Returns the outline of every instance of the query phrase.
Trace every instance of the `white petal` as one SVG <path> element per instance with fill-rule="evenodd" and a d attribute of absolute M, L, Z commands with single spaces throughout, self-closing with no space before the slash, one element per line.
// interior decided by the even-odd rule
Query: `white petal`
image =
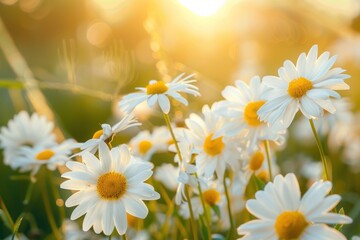
<path fill-rule="evenodd" d="M 170 102 L 168 98 L 168 97 L 163 94 L 159 94 L 158 99 L 161 110 L 166 114 L 168 114 L 170 110 Z"/>
<path fill-rule="evenodd" d="M 132 215 L 139 218 L 143 219 L 147 216 L 148 212 L 148 210 L 144 202 L 134 197 L 132 197 L 128 195 L 127 195 L 123 197 L 123 201 L 127 212 Z"/>
<path fill-rule="evenodd" d="M 119 234 L 121 235 L 125 234 L 125 233 L 127 229 L 127 222 L 126 213 L 124 205 L 122 201 L 117 201 L 114 207 L 114 220 L 115 226 Z"/>

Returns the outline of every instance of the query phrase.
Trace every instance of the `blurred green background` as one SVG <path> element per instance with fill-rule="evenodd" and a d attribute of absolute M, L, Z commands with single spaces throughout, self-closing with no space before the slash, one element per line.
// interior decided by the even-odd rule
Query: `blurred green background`
<path fill-rule="evenodd" d="M 39 86 L 56 117 L 57 124 L 66 136 L 84 142 L 105 122 L 114 123 L 120 114 L 117 108 L 117 101 L 124 94 L 133 91 L 135 87 L 145 85 L 151 78 L 168 80 L 182 72 L 197 73 L 198 85 L 203 96 L 193 101 L 190 108 L 176 107 L 175 117 L 179 122 L 191 112 L 199 111 L 203 104 L 209 104 L 221 99 L 221 89 L 239 79 L 248 81 L 253 75 L 264 75 L 275 74 L 286 58 L 295 61 L 301 52 L 307 52 L 313 44 L 318 44 L 320 52 L 328 51 L 339 56 L 336 65 L 345 69 L 352 77 L 347 81 L 352 90 L 340 93 L 354 101 L 354 112 L 360 107 L 360 85 L 358 81 L 360 74 L 360 0 L 277 0 L 273 1 L 249 0 L 215 0 L 211 1 L 167 0 L 0 0 L 0 17 L 7 32 L 0 31 L 0 79 L 12 82 L 30 80 L 28 73 L 14 70 L 12 48 L 4 39 L 10 36 L 19 52 L 19 56 L 27 65 L 35 82 Z M 351 209 L 357 217 L 354 224 L 345 228 L 347 235 L 351 236 L 360 232 L 359 213 L 360 176 L 350 172 L 348 167 L 339 162 L 336 166 L 335 177 L 339 180 L 334 192 L 343 193 L 353 200 L 344 202 L 346 209 Z M 15 219 L 21 212 L 27 181 L 11 181 L 11 176 L 18 174 L 0 162 L 0 194 Z M 4 126 L 19 110 L 42 111 L 33 107 L 24 88 L 15 86 L 10 88 L 0 87 L 0 126 Z M 291 139 L 288 147 L 277 156 L 280 162 L 291 157 L 300 149 L 318 158 L 315 146 L 309 148 Z M 142 108 L 137 113 L 145 127 L 163 124 L 156 112 Z M 36 202 L 36 191 L 30 211 L 42 213 L 35 216 L 45 232 L 49 232 L 42 204 Z M 0 222 L 0 239 L 10 233 Z"/>

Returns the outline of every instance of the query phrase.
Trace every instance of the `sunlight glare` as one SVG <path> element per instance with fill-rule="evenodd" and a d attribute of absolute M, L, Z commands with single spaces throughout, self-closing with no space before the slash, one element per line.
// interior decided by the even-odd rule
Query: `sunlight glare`
<path fill-rule="evenodd" d="M 213 15 L 224 5 L 227 0 L 179 0 L 180 3 L 186 7 L 191 11 L 196 14 L 200 16 L 209 16 Z"/>

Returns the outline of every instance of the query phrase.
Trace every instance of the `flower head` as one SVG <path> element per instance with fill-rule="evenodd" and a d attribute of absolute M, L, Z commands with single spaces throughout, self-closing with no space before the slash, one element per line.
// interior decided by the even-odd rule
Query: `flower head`
<path fill-rule="evenodd" d="M 156 127 L 151 134 L 148 130 L 139 132 L 136 136 L 131 139 L 129 144 L 131 148 L 134 155 L 146 161 L 149 161 L 154 153 L 159 152 L 166 152 L 169 146 L 171 136 L 167 127 Z"/>
<path fill-rule="evenodd" d="M 176 77 L 172 82 L 166 83 L 162 81 L 152 80 L 149 83 L 146 87 L 136 88 L 141 92 L 131 93 L 125 96 L 119 103 L 121 109 L 126 112 L 132 112 L 136 107 L 136 106 L 145 101 L 147 101 L 149 107 L 153 107 L 157 103 L 159 104 L 162 111 L 167 114 L 170 110 L 170 102 L 168 97 L 171 97 L 185 105 L 188 105 L 188 101 L 179 93 L 187 93 L 196 96 L 200 95 L 196 86 L 191 84 L 197 81 L 190 78 L 194 75 L 190 75 L 183 78 L 184 73 Z"/>
<path fill-rule="evenodd" d="M 284 66 L 278 70 L 279 77 L 273 76 L 264 77 L 264 84 L 273 89 L 269 96 L 268 101 L 260 108 L 258 112 L 261 121 L 267 121 L 272 125 L 276 123 L 282 123 L 287 129 L 293 120 L 296 113 L 300 110 L 307 119 L 315 119 L 321 117 L 325 110 L 330 113 L 334 113 L 336 109 L 332 103 L 331 97 L 340 98 L 340 95 L 334 90 L 346 90 L 350 87 L 343 81 L 350 76 L 343 74 L 344 70 L 340 68 L 331 68 L 335 62 L 336 56 L 330 57 L 329 52 L 324 52 L 321 56 L 317 57 L 318 53 L 318 48 L 315 44 L 310 50 L 308 54 L 302 53 L 299 57 L 295 66 L 291 61 L 287 60 L 284 62 Z"/>
<path fill-rule="evenodd" d="M 239 153 L 237 147 L 236 141 L 232 141 L 220 131 L 224 125 L 225 119 L 217 114 L 218 105 L 214 104 L 210 109 L 207 105 L 203 107 L 202 112 L 204 116 L 203 118 L 195 114 L 191 114 L 189 118 L 185 120 L 186 126 L 188 127 L 189 139 L 194 148 L 194 152 L 197 152 L 196 161 L 196 165 L 198 169 L 198 174 L 207 178 L 211 177 L 216 172 L 218 178 L 222 179 L 228 163 L 233 169 L 238 169 L 238 157 Z"/>
<path fill-rule="evenodd" d="M 123 145 L 110 150 L 104 142 L 99 144 L 99 159 L 89 152 L 82 154 L 83 163 L 68 161 L 66 165 L 71 171 L 63 173 L 62 177 L 70 179 L 61 184 L 60 188 L 78 191 L 68 198 L 65 204 L 68 207 L 77 206 L 71 214 L 71 220 L 76 219 L 85 214 L 83 225 L 83 230 L 87 231 L 93 226 L 95 232 L 99 233 L 103 231 L 106 235 L 110 235 L 114 231 L 114 226 L 120 235 L 125 234 L 127 227 L 127 220 L 126 213 L 130 214 L 136 217 L 143 219 L 148 215 L 148 209 L 142 200 L 154 200 L 159 198 L 160 196 L 151 185 L 144 183 L 152 174 L 153 165 L 150 163 L 138 161 L 132 157 L 127 146 Z"/>
<path fill-rule="evenodd" d="M 0 147 L 4 149 L 4 154 L 5 156 L 4 161 L 8 166 L 12 162 L 16 160 L 15 157 L 19 150 L 21 148 L 25 146 L 38 148 L 51 146 L 55 144 L 55 136 L 52 132 L 55 125 L 51 122 L 49 122 L 45 116 L 39 116 L 36 112 L 29 116 L 28 112 L 22 111 L 19 114 L 15 115 L 13 119 L 9 121 L 7 127 L 2 127 L 0 135 Z"/>
<path fill-rule="evenodd" d="M 224 126 L 223 130 L 228 135 L 240 134 L 241 138 L 246 140 L 246 145 L 252 148 L 261 140 L 270 140 L 283 142 L 286 131 L 281 125 L 270 126 L 265 122 L 260 120 L 257 111 L 266 103 L 266 99 L 269 91 L 269 87 L 265 86 L 259 77 L 255 76 L 251 80 L 249 85 L 242 81 L 236 81 L 234 86 L 227 86 L 222 92 L 222 96 L 227 100 L 220 102 L 219 113 L 229 119 Z"/>
<path fill-rule="evenodd" d="M 46 147 L 42 146 L 32 147 L 25 146 L 19 149 L 12 161 L 9 165 L 14 169 L 19 168 L 21 172 L 31 171 L 32 176 L 36 174 L 42 165 L 46 165 L 49 170 L 55 170 L 59 166 L 64 165 L 66 161 L 68 161 L 73 149 L 75 145 L 75 140 L 69 139 L 60 144 L 54 144 L 51 146 Z"/>
<path fill-rule="evenodd" d="M 250 239 L 282 239 L 286 240 L 295 239 L 303 240 L 318 239 L 346 239 L 341 233 L 325 224 L 344 224 L 352 222 L 351 218 L 344 215 L 328 212 L 337 205 L 341 198 L 339 195 L 334 195 L 326 196 L 330 191 L 332 187 L 331 182 L 316 181 L 301 199 L 299 185 L 295 175 L 291 173 L 285 176 L 277 175 L 273 182 L 268 183 L 263 191 L 259 191 L 255 194 L 256 199 L 248 200 L 246 204 L 247 210 L 259 219 L 248 222 L 242 225 L 238 229 L 239 235 L 245 235 L 242 239 L 252 240 Z"/>

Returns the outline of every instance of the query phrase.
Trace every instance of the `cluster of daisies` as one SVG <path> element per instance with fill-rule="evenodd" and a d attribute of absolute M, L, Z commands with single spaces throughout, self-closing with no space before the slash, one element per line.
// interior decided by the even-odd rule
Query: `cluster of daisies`
<path fill-rule="evenodd" d="M 65 179 L 59 188 L 75 191 L 65 202 L 66 207 L 75 207 L 69 219 L 74 220 L 84 216 L 82 223 L 83 232 L 93 228 L 95 233 L 110 236 L 116 231 L 120 236 L 126 234 L 133 217 L 143 219 L 147 217 L 149 211 L 143 200 L 156 200 L 160 198 L 158 186 L 165 187 L 171 199 L 178 207 L 177 213 L 184 219 L 190 219 L 192 232 L 188 234 L 188 238 L 197 239 L 200 234 L 203 239 L 222 238 L 234 239 L 239 237 L 246 240 L 273 239 L 287 240 L 294 239 L 346 239 L 342 233 L 331 226 L 335 224 L 347 224 L 352 222 L 351 218 L 331 210 L 342 200 L 338 194 L 330 194 L 332 182 L 321 179 L 323 169 L 317 172 L 312 185 L 302 196 L 297 178 L 292 172 L 281 176 L 274 152 L 285 148 L 289 128 L 299 110 L 311 123 L 315 123 L 317 132 L 325 131 L 329 133 L 336 123 L 345 128 L 352 119 L 343 117 L 342 111 L 348 111 L 349 107 L 336 90 L 345 90 L 350 88 L 344 81 L 348 77 L 341 68 L 333 68 L 336 58 L 327 52 L 319 56 L 316 44 L 310 50 L 308 54 L 302 53 L 295 64 L 287 60 L 278 71 L 278 76 L 254 77 L 248 82 L 237 80 L 233 86 L 228 86 L 221 92 L 224 99 L 209 106 L 205 105 L 199 114 L 191 113 L 181 127 L 170 121 L 171 101 L 188 105 L 188 97 L 200 96 L 192 75 L 180 75 L 170 82 L 151 80 L 146 87 L 137 88 L 138 92 L 127 94 L 119 103 L 119 107 L 124 113 L 123 119 L 114 125 L 102 124 L 101 129 L 94 133 L 92 138 L 81 144 L 71 139 L 57 144 L 53 131 L 54 126 L 45 118 L 35 113 L 31 116 L 24 112 L 19 113 L 6 126 L 1 128 L 0 145 L 4 150 L 4 162 L 12 168 L 30 172 L 34 177 L 43 164 L 51 170 L 64 163 L 69 171 L 62 174 Z M 166 126 L 156 127 L 151 131 L 141 131 L 126 144 L 113 147 L 113 138 L 129 128 L 138 128 L 141 124 L 134 118 L 133 110 L 144 101 L 152 108 L 158 105 L 162 111 Z M 159 231 L 174 223 L 174 213 L 157 216 L 160 223 Z M 166 153 L 172 158 L 166 164 L 154 161 L 155 153 Z M 250 184 L 256 187 L 255 199 L 245 200 L 246 192 Z M 244 208 L 258 219 L 245 222 L 242 218 Z M 331 138 L 344 139 L 337 145 L 344 144 L 345 136 Z M 300 130 L 298 137 L 307 137 Z M 217 235 L 226 232 L 226 236 Z M 155 173 L 152 179 L 155 164 Z"/>

